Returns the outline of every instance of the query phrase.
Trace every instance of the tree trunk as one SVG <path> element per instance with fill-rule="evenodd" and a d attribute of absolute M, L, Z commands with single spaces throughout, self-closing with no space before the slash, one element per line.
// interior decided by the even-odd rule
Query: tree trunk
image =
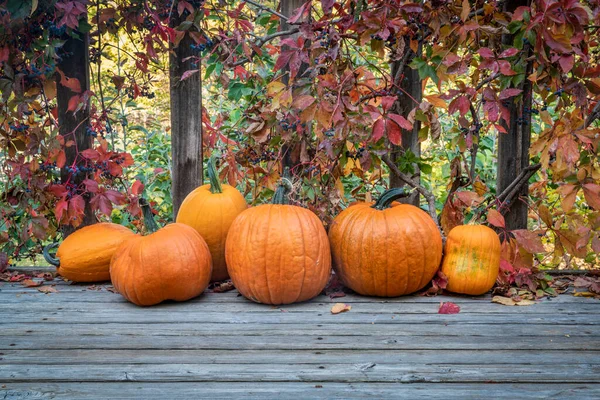
<path fill-rule="evenodd" d="M 407 117 L 411 110 L 415 108 L 422 99 L 422 82 L 419 76 L 418 71 L 409 67 L 410 59 L 404 65 L 403 72 L 398 75 L 398 70 L 402 65 L 402 61 L 396 61 L 391 64 L 391 69 L 392 77 L 399 76 L 398 81 L 394 82 L 395 93 L 398 97 L 392 108 L 393 112 L 401 115 Z M 420 125 L 420 121 L 415 121 L 413 129 L 409 131 L 402 129 L 402 142 L 401 146 L 391 145 L 390 159 L 396 164 L 408 148 L 418 157 L 421 155 L 421 147 L 418 136 Z M 420 195 L 414 190 L 411 196 L 398 200 L 402 202 L 419 206 L 420 202 Z M 401 187 L 405 186 L 402 180 L 390 170 L 390 187 Z M 415 172 L 414 179 L 420 181 L 420 172 L 417 165 L 414 165 Z M 406 51 L 410 51 L 407 44 Z"/>
<path fill-rule="evenodd" d="M 67 169 L 73 166 L 83 166 L 83 159 L 77 154 L 93 146 L 93 137 L 87 134 L 86 129 L 89 125 L 89 103 L 75 114 L 67 109 L 69 101 L 76 93 L 69 88 L 61 84 L 61 76 L 57 73 L 57 97 L 59 132 L 66 140 L 74 140 L 76 144 L 65 148 L 66 161 L 65 165 L 61 170 L 61 180 L 63 184 L 68 182 L 78 185 L 85 179 L 84 174 L 72 174 Z M 79 81 L 82 93 L 90 89 L 89 72 L 89 34 L 78 32 L 80 39 L 67 36 L 61 51 L 62 55 L 57 67 L 68 78 L 74 78 Z M 89 196 L 85 195 L 85 212 L 82 224 L 78 227 L 94 224 L 96 220 L 94 214 L 91 209 Z M 64 237 L 76 230 L 70 225 L 63 225 L 61 229 Z"/>
<path fill-rule="evenodd" d="M 509 104 L 510 116 L 510 123 L 503 122 L 502 124 L 507 131 L 506 135 L 500 132 L 498 140 L 497 185 L 496 193 L 500 193 L 512 183 L 523 168 L 529 166 L 529 151 L 531 136 L 531 114 L 524 112 L 525 108 L 531 109 L 532 99 L 532 91 L 531 82 L 525 78 L 524 84 L 520 87 L 523 91 L 522 100 L 518 101 L 511 99 Z M 504 215 L 507 229 L 527 229 L 528 204 L 518 199 L 522 196 L 527 198 L 529 187 L 526 183 L 508 206 L 508 210 Z M 512 13 L 517 7 L 530 5 L 530 0 L 510 0 L 505 3 L 504 10 Z M 514 36 L 507 34 L 502 37 L 503 44 L 512 46 Z M 529 46 L 525 44 L 527 48 L 526 55 L 530 52 Z M 531 69 L 531 62 L 527 69 Z M 529 76 L 529 70 L 525 76 Z"/>
<path fill-rule="evenodd" d="M 299 157 L 298 152 L 294 150 L 299 143 L 289 140 L 282 145 L 282 173 L 286 166 L 287 167 L 291 168 L 299 162 Z M 304 4 L 306 0 L 280 0 L 280 13 L 288 17 L 292 15 L 294 11 Z M 288 30 L 293 27 L 288 24 L 286 20 L 280 19 L 280 30 L 283 31 Z M 285 85 L 289 84 L 289 75 L 285 73 L 290 70 L 287 66 L 282 70 L 284 74 L 282 81 Z M 302 76 L 308 66 L 306 63 L 302 63 L 297 74 L 296 79 Z M 286 51 L 287 46 L 282 46 L 281 52 Z M 293 38 L 297 37 L 299 33 L 288 36 Z"/>
<path fill-rule="evenodd" d="M 177 46 L 173 48 L 170 57 L 170 99 L 171 113 L 172 185 L 173 219 L 176 218 L 180 206 L 188 194 L 203 183 L 202 124 L 202 94 L 201 71 L 182 81 L 181 80 L 183 73 L 189 70 L 200 68 L 200 61 L 197 67 L 191 65 L 197 61 L 192 58 L 184 61 L 188 57 L 200 56 L 198 52 L 190 46 L 196 43 L 187 33 Z M 173 19 L 173 26 L 178 26 L 181 21 L 177 17 Z"/>

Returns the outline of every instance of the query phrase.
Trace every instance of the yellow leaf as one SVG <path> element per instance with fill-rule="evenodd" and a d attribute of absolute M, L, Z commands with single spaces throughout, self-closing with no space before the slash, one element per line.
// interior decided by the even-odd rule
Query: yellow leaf
<path fill-rule="evenodd" d="M 462 5 L 461 18 L 463 22 L 467 20 L 469 16 L 470 10 L 470 5 L 469 0 L 463 0 Z"/>
<path fill-rule="evenodd" d="M 492 298 L 492 302 L 495 303 L 501 304 L 507 306 L 527 306 L 535 304 L 535 301 L 529 300 L 525 300 L 525 299 L 517 302 L 510 298 L 502 296 L 495 296 Z"/>
<path fill-rule="evenodd" d="M 338 178 L 335 183 L 335 185 L 338 190 L 340 197 L 344 197 L 344 193 L 345 193 L 343 184 L 340 178 Z"/>
<path fill-rule="evenodd" d="M 267 85 L 267 95 L 271 97 L 272 97 L 279 93 L 286 88 L 286 85 L 281 82 L 277 81 L 273 81 Z"/>
<path fill-rule="evenodd" d="M 437 95 L 428 95 L 430 96 L 425 96 L 425 99 L 430 103 L 436 107 L 446 109 L 448 105 L 446 101 L 442 99 Z"/>
<path fill-rule="evenodd" d="M 331 313 L 334 314 L 338 314 L 344 312 L 350 311 L 352 307 L 349 305 L 342 303 L 336 303 L 331 309 Z"/>

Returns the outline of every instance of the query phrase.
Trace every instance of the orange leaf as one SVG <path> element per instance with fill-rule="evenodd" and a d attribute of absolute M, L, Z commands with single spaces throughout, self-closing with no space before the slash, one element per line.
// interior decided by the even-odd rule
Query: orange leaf
<path fill-rule="evenodd" d="M 505 228 L 505 220 L 501 213 L 496 210 L 492 209 L 491 208 L 488 212 L 487 221 L 492 225 L 499 228 Z"/>
<path fill-rule="evenodd" d="M 338 314 L 344 312 L 350 311 L 351 310 L 351 306 L 343 303 L 336 303 L 331 309 L 331 313 L 334 314 Z"/>

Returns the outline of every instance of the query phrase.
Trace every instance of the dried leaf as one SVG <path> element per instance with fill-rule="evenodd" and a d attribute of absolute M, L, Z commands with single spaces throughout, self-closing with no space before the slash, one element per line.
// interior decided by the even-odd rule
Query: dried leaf
<path fill-rule="evenodd" d="M 527 306 L 535 304 L 535 301 L 525 299 L 517 301 L 516 301 L 511 298 L 506 297 L 502 296 L 495 296 L 492 298 L 492 302 L 495 303 L 501 304 L 507 306 Z"/>
<path fill-rule="evenodd" d="M 26 279 L 22 281 L 21 280 L 21 284 L 26 287 L 36 287 L 40 286 L 43 282 L 44 281 L 35 281 L 31 279 Z"/>
<path fill-rule="evenodd" d="M 58 290 L 55 288 L 51 286 L 41 286 L 36 289 L 42 293 L 48 294 L 51 293 L 58 293 Z"/>
<path fill-rule="evenodd" d="M 349 305 L 342 303 L 337 303 L 332 306 L 331 311 L 332 314 L 338 314 L 344 312 L 350 311 L 352 307 Z"/>

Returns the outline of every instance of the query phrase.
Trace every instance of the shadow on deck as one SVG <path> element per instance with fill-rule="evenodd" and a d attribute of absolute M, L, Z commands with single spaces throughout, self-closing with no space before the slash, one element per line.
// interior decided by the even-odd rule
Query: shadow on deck
<path fill-rule="evenodd" d="M 366 398 L 442 398 L 446 399 L 487 398 L 600 398 L 600 301 L 566 295 L 525 307 L 509 307 L 491 303 L 489 295 L 477 298 L 440 296 L 431 298 L 412 296 L 395 299 L 376 299 L 352 295 L 332 300 L 323 296 L 306 303 L 278 307 L 254 304 L 238 296 L 237 292 L 209 293 L 186 303 L 168 303 L 149 308 L 140 308 L 128 303 L 119 295 L 108 291 L 109 285 L 69 285 L 59 280 L 52 282 L 59 293 L 44 294 L 18 284 L 0 283 L 0 398 L 100 398 L 171 399 L 194 398 Z M 462 308 L 458 315 L 437 314 L 440 301 L 452 301 Z M 329 310 L 336 301 L 352 305 L 350 312 L 332 315 Z"/>

